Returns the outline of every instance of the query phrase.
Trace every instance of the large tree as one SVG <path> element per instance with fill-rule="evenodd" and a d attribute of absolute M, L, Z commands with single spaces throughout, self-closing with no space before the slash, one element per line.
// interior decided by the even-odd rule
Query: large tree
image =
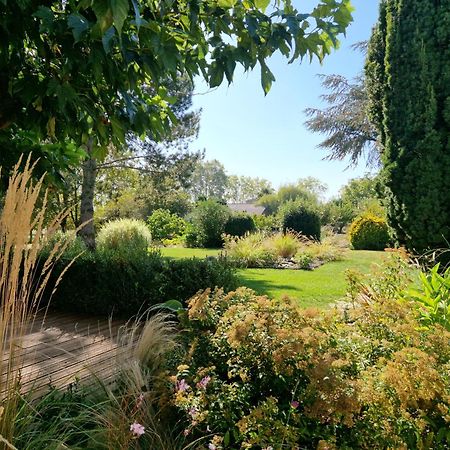
<path fill-rule="evenodd" d="M 382 147 L 382 179 L 386 187 L 385 197 L 388 210 L 388 219 L 398 243 L 420 252 L 429 248 L 447 247 L 450 239 L 450 11 L 449 1 L 425 0 L 383 0 L 380 7 L 380 16 L 370 41 L 366 71 L 367 86 L 370 99 L 371 118 L 378 130 Z"/>
<path fill-rule="evenodd" d="M 92 219 L 95 178 L 98 160 L 106 156 L 109 144 L 120 146 L 130 130 L 139 135 L 148 135 L 157 140 L 165 136 L 175 119 L 169 107 L 170 100 L 163 82 L 185 72 L 191 77 L 202 74 L 211 87 L 220 85 L 225 77 L 231 83 L 237 62 L 249 71 L 259 64 L 263 89 L 267 94 L 274 78 L 265 61 L 278 50 L 291 61 L 307 55 L 322 58 L 337 44 L 336 37 L 343 32 L 351 21 L 350 0 L 322 0 L 310 13 L 302 14 L 287 0 L 283 0 L 267 10 L 269 0 L 242 1 L 234 0 L 163 0 L 156 2 L 144 0 L 0 0 L 0 126 L 6 151 L 11 151 L 7 144 L 10 135 L 25 130 L 38 143 L 58 142 L 64 148 L 65 142 L 73 142 L 85 152 L 83 187 L 82 220 Z M 92 225 L 85 228 L 85 238 L 94 246 Z"/>

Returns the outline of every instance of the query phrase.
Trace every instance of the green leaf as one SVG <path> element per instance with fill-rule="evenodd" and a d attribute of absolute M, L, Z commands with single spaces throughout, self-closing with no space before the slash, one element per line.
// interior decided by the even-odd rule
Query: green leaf
<path fill-rule="evenodd" d="M 135 23 L 139 31 L 140 26 L 146 23 L 145 19 L 142 19 L 141 15 L 140 14 L 140 10 L 137 0 L 132 0 L 132 3 L 135 14 Z"/>
<path fill-rule="evenodd" d="M 110 120 L 112 128 L 113 136 L 116 140 L 122 143 L 125 141 L 125 130 L 122 123 L 121 122 L 118 118 L 114 117 L 113 116 Z"/>
<path fill-rule="evenodd" d="M 227 9 L 233 8 L 236 4 L 237 0 L 218 0 L 218 5 L 220 8 Z"/>
<path fill-rule="evenodd" d="M 123 25 L 128 15 L 129 7 L 129 0 L 110 0 L 115 29 L 116 28 L 120 37 Z"/>
<path fill-rule="evenodd" d="M 209 84 L 211 88 L 219 86 L 222 83 L 224 75 L 224 71 L 223 67 L 216 62 L 213 62 L 210 68 L 209 73 Z"/>
<path fill-rule="evenodd" d="M 32 15 L 35 17 L 41 19 L 40 31 L 48 31 L 52 29 L 53 27 L 54 17 L 55 19 L 54 14 L 52 10 L 50 8 L 42 6 L 39 6 L 38 10 Z"/>
<path fill-rule="evenodd" d="M 98 25 L 100 29 L 101 34 L 105 33 L 113 24 L 113 17 L 112 10 L 109 5 L 108 0 L 94 0 L 92 7 L 96 16 Z"/>
<path fill-rule="evenodd" d="M 104 34 L 102 37 L 102 43 L 106 54 L 110 53 L 111 49 L 112 40 L 115 35 L 115 29 L 114 27 L 110 27 Z"/>
<path fill-rule="evenodd" d="M 270 91 L 271 87 L 273 81 L 275 81 L 275 78 L 263 59 L 260 59 L 261 71 L 261 84 L 264 91 L 265 95 Z"/>
<path fill-rule="evenodd" d="M 263 12 L 264 12 L 270 3 L 270 0 L 255 0 L 255 5 L 257 8 Z"/>
<path fill-rule="evenodd" d="M 83 33 L 89 29 L 89 21 L 85 17 L 80 14 L 75 13 L 68 16 L 68 25 L 72 30 L 73 35 L 75 40 L 75 42 L 79 42 Z"/>
<path fill-rule="evenodd" d="M 180 311 L 184 309 L 183 305 L 180 301 L 176 300 L 169 300 L 159 305 L 162 308 L 167 309 L 171 311 L 176 312 Z"/>

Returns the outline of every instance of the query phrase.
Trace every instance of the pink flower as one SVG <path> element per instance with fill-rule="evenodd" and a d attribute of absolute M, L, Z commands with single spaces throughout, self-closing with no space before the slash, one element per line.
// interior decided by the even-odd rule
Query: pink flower
<path fill-rule="evenodd" d="M 297 409 L 299 407 L 300 403 L 297 401 L 295 400 L 290 403 L 290 404 L 292 408 Z"/>
<path fill-rule="evenodd" d="M 216 445 L 212 444 L 214 443 L 209 443 L 208 445 L 208 449 L 211 450 L 215 450 L 217 449 Z"/>
<path fill-rule="evenodd" d="M 183 432 L 184 437 L 185 436 L 188 436 L 190 434 L 190 430 L 189 429 L 185 429 Z"/>
<path fill-rule="evenodd" d="M 135 421 L 130 427 L 130 431 L 132 432 L 134 436 L 138 438 L 144 434 L 145 432 L 145 427 Z"/>
<path fill-rule="evenodd" d="M 177 381 L 175 389 L 179 392 L 184 392 L 188 390 L 190 386 L 186 383 L 185 379 L 181 379 L 183 380 Z"/>
<path fill-rule="evenodd" d="M 194 419 L 197 415 L 198 413 L 198 409 L 196 407 L 192 407 L 188 410 L 188 414 Z"/>
<path fill-rule="evenodd" d="M 211 377 L 209 376 L 203 377 L 201 381 L 197 383 L 197 387 L 201 389 L 206 389 L 207 386 L 211 380 Z"/>

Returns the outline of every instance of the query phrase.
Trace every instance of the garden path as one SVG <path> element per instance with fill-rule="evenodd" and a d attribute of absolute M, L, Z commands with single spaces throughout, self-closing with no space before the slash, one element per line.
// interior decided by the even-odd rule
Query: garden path
<path fill-rule="evenodd" d="M 124 321 L 110 321 L 84 316 L 61 313 L 49 312 L 46 316 L 42 313 L 38 314 L 26 333 L 21 343 L 23 351 L 22 357 L 21 388 L 24 393 L 32 389 L 34 395 L 38 395 L 50 386 L 65 387 L 77 382 L 86 383 L 94 377 L 98 377 L 105 382 L 111 381 L 117 371 L 118 359 L 126 358 L 130 348 L 119 345 L 120 331 Z M 8 354 L 1 355 L 4 361 L 8 359 Z"/>

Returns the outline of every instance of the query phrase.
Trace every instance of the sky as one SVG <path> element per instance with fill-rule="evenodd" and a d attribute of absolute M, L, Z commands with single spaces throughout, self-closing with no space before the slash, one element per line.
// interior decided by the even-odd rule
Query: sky
<path fill-rule="evenodd" d="M 193 100 L 195 109 L 202 108 L 199 137 L 191 147 L 196 150 L 205 150 L 205 160 L 217 159 L 224 165 L 228 174 L 267 178 L 275 188 L 308 176 L 317 177 L 329 186 L 328 197 L 336 196 L 340 188 L 350 179 L 364 175 L 368 170 L 364 162 L 353 168 L 347 168 L 349 161 L 323 161 L 326 151 L 316 147 L 325 137 L 307 130 L 304 124 L 306 117 L 303 111 L 308 107 L 321 107 L 320 95 L 325 93 L 316 74 L 339 74 L 351 78 L 357 76 L 363 68 L 364 56 L 359 52 L 351 49 L 351 44 L 368 39 L 378 16 L 378 0 L 353 0 L 354 12 L 354 21 L 348 29 L 346 37 L 341 36 L 341 47 L 326 58 L 321 65 L 317 60 L 310 64 L 308 59 L 288 65 L 287 60 L 280 56 L 271 57 L 268 64 L 276 78 L 268 95 L 264 96 L 261 86 L 258 67 L 251 73 L 238 72 L 230 86 L 225 83 L 212 91 L 201 81 L 197 81 Z M 317 0 L 295 0 L 300 12 L 308 10 Z"/>

